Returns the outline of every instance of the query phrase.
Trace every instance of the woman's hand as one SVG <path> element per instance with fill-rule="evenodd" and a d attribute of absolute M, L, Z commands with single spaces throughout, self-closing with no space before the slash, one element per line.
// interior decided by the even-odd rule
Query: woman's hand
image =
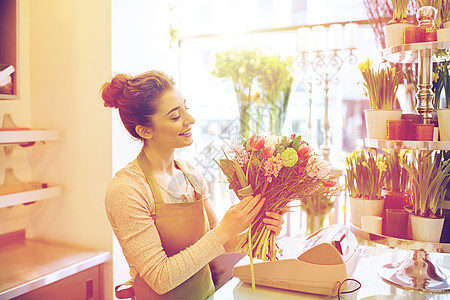
<path fill-rule="evenodd" d="M 289 211 L 289 207 L 284 207 L 282 208 L 281 209 L 281 213 L 270 212 L 266 212 L 266 216 L 269 218 L 264 218 L 263 221 L 266 225 L 267 228 L 273 231 L 274 231 L 276 237 L 277 236 L 279 235 L 282 229 L 282 226 L 284 222 L 283 215 L 287 212 Z"/>
<path fill-rule="evenodd" d="M 261 194 L 256 196 L 247 196 L 241 201 L 237 204 L 229 208 L 223 218 L 220 222 L 213 230 L 223 245 L 232 237 L 242 232 L 247 229 L 258 213 L 264 204 L 265 198 L 261 198 Z"/>

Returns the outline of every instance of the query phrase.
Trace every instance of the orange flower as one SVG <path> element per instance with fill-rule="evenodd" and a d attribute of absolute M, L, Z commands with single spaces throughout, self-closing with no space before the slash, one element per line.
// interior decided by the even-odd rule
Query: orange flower
<path fill-rule="evenodd" d="M 251 136 L 249 141 L 249 145 L 252 151 L 257 151 L 261 149 L 264 145 L 265 141 L 264 140 L 264 136 L 257 134 Z"/>

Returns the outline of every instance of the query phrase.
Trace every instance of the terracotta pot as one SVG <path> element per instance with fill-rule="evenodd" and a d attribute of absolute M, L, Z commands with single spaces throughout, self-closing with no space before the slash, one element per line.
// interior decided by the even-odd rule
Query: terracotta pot
<path fill-rule="evenodd" d="M 387 137 L 387 127 L 386 122 L 389 120 L 400 120 L 402 116 L 402 111 L 399 109 L 390 110 L 374 109 L 368 109 L 364 110 L 366 122 L 367 135 L 369 139 L 378 139 L 385 140 Z"/>
<path fill-rule="evenodd" d="M 409 119 L 403 119 L 399 120 L 388 120 L 387 123 L 387 140 L 409 140 L 411 139 L 410 134 L 412 127 L 412 121 Z"/>
<path fill-rule="evenodd" d="M 415 138 L 414 140 L 421 141 L 433 141 L 434 129 L 434 124 L 414 124 L 414 128 Z"/>
<path fill-rule="evenodd" d="M 420 241 L 428 242 L 439 243 L 444 223 L 444 217 L 436 218 L 427 218 L 411 214 L 410 213 L 412 236 L 413 240 Z"/>
<path fill-rule="evenodd" d="M 405 28 L 403 32 L 403 40 L 404 44 L 409 44 L 413 43 L 424 42 L 426 38 L 426 30 L 424 27 L 418 26 L 412 26 Z"/>
<path fill-rule="evenodd" d="M 385 198 L 379 199 L 369 199 L 357 198 L 349 197 L 350 201 L 351 216 L 351 220 L 352 224 L 362 229 L 361 216 L 377 216 L 381 217 L 384 209 Z"/>

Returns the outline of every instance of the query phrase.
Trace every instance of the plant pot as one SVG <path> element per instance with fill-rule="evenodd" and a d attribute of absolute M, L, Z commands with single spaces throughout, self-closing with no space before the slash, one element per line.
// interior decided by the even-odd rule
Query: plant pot
<path fill-rule="evenodd" d="M 440 28 L 442 29 L 437 29 L 437 40 L 440 41 L 450 41 L 450 28 Z"/>
<path fill-rule="evenodd" d="M 413 206 L 409 204 L 404 207 L 404 210 L 408 212 L 408 216 L 407 233 L 407 239 L 412 239 L 411 219 L 411 217 L 413 210 Z"/>
<path fill-rule="evenodd" d="M 402 117 L 402 111 L 399 109 L 390 110 L 374 109 L 368 109 L 364 111 L 365 115 L 367 135 L 369 139 L 376 139 L 385 140 L 387 137 L 387 127 L 386 122 L 389 120 L 400 120 Z"/>
<path fill-rule="evenodd" d="M 388 48 L 402 45 L 403 43 L 403 30 L 408 27 L 413 26 L 413 24 L 404 22 L 400 22 L 398 23 L 393 23 L 385 25 L 384 29 L 386 46 Z"/>
<path fill-rule="evenodd" d="M 350 201 L 351 217 L 351 223 L 357 227 L 362 228 L 361 217 L 364 216 L 377 216 L 381 217 L 384 209 L 385 198 L 379 199 L 369 199 L 349 197 Z"/>
<path fill-rule="evenodd" d="M 402 209 L 386 209 L 386 235 L 398 238 L 407 239 L 407 230 L 409 214 L 406 210 Z"/>
<path fill-rule="evenodd" d="M 414 43 L 423 42 L 426 40 L 426 36 L 427 32 L 426 33 L 426 28 L 422 26 L 410 26 L 406 28 L 404 28 L 403 37 L 403 43 L 405 44 L 409 44 Z"/>
<path fill-rule="evenodd" d="M 417 114 L 417 112 L 415 108 L 416 104 L 415 93 L 415 88 L 414 84 L 410 83 L 408 84 L 399 84 L 398 87 L 396 95 L 399 102 L 400 107 L 403 113 Z"/>
<path fill-rule="evenodd" d="M 436 218 L 427 218 L 411 214 L 410 213 L 412 236 L 413 240 L 427 242 L 439 243 L 444 223 L 444 217 Z"/>
<path fill-rule="evenodd" d="M 440 140 L 443 141 L 450 141 L 450 108 L 446 108 L 448 109 L 441 109 L 437 110 L 439 129 Z"/>
<path fill-rule="evenodd" d="M 414 140 L 421 141 L 433 141 L 434 129 L 434 124 L 414 124 L 414 132 L 415 136 Z"/>
<path fill-rule="evenodd" d="M 411 139 L 412 125 L 412 121 L 409 119 L 402 119 L 400 120 L 388 120 L 387 123 L 387 140 L 409 140 Z"/>

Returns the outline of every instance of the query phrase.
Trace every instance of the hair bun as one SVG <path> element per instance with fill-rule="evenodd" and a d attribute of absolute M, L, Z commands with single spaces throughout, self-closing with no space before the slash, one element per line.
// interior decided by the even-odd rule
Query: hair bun
<path fill-rule="evenodd" d="M 104 107 L 118 108 L 120 100 L 123 94 L 123 92 L 129 78 L 129 76 L 124 74 L 118 74 L 110 82 L 106 82 L 103 86 L 101 90 L 101 95 L 104 102 Z"/>

